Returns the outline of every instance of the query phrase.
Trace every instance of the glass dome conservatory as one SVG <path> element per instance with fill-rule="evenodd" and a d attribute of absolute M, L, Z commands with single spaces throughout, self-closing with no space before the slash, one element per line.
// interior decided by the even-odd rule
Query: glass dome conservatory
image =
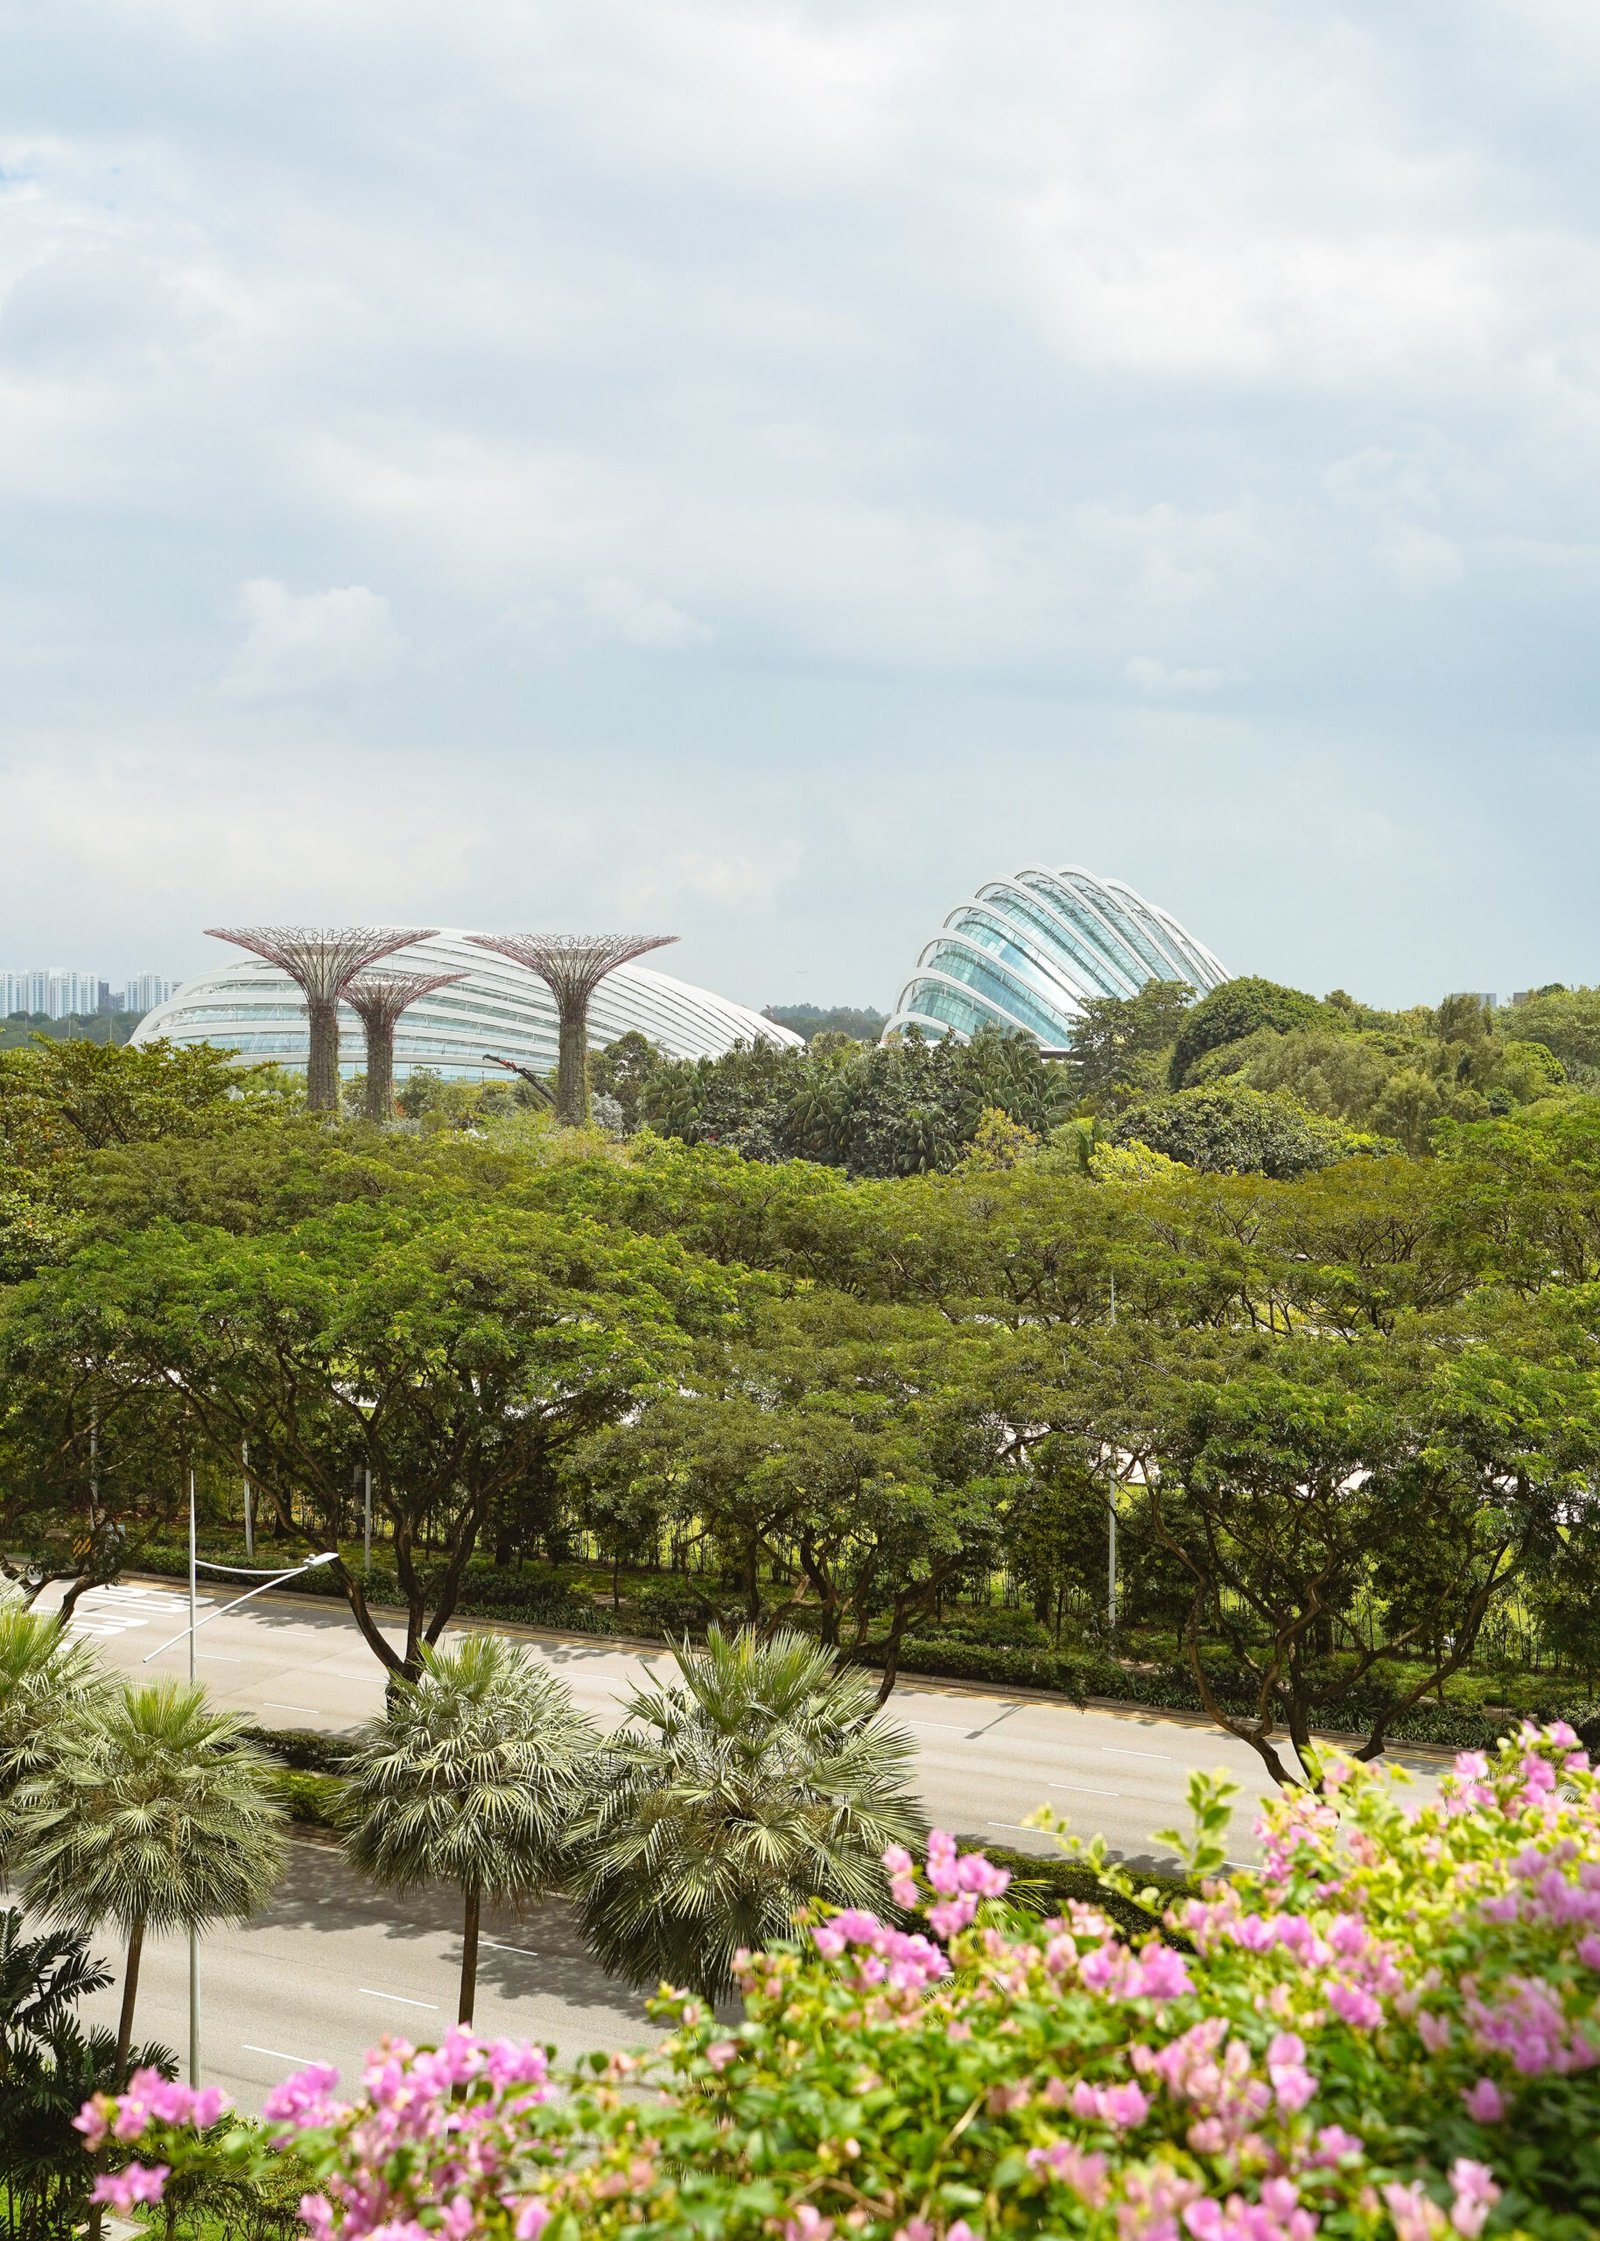
<path fill-rule="evenodd" d="M 1007 878 L 992 879 L 949 912 L 941 928 L 924 947 L 885 1032 L 916 1025 L 932 1034 L 968 1037 L 984 1025 L 1025 1032 L 1049 1047 L 1066 1043 L 1087 999 L 1132 996 L 1150 979 L 1187 982 L 1203 993 L 1230 977 L 1215 956 L 1166 912 L 1124 883 L 1072 866 L 1054 870 L 1032 865 Z"/>
<path fill-rule="evenodd" d="M 394 952 L 377 971 L 463 974 L 461 980 L 420 997 L 400 1016 L 395 1033 L 395 1073 L 402 1080 L 415 1068 L 470 1082 L 502 1076 L 489 1054 L 550 1074 L 557 1063 L 558 1029 L 552 993 L 536 974 L 467 940 L 464 930 L 443 930 Z M 247 955 L 221 959 L 214 971 L 188 981 L 138 1023 L 134 1042 L 208 1043 L 293 1069 L 306 1068 L 309 1025 L 302 993 L 277 966 Z M 590 1042 L 595 1050 L 634 1029 L 675 1057 L 721 1056 L 738 1042 L 799 1046 L 799 1036 L 746 1007 L 643 965 L 627 963 L 604 978 L 590 1006 Z M 340 1003 L 340 1072 L 353 1075 L 365 1066 L 365 1034 L 353 1008 Z"/>

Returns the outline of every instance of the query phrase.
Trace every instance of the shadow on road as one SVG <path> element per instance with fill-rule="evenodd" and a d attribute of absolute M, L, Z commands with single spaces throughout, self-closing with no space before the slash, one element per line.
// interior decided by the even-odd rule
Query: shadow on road
<path fill-rule="evenodd" d="M 501 1908 L 487 1915 L 481 1935 L 479 1983 L 509 2001 L 549 1996 L 586 2009 L 611 2008 L 635 2034 L 649 2028 L 640 1997 L 606 1973 L 586 1950 L 570 1906 L 560 1898 L 533 1902 L 520 1914 Z M 426 1886 L 411 1892 L 385 1892 L 355 1877 L 334 1849 L 300 1842 L 293 1847 L 289 1870 L 269 1906 L 254 1918 L 254 1928 L 275 1927 L 313 1935 L 359 1930 L 376 1932 L 402 1946 L 413 1941 L 436 1941 L 443 1931 L 457 1933 L 461 1900 L 448 1886 Z M 459 1945 L 453 1945 L 452 1958 L 459 1960 Z"/>

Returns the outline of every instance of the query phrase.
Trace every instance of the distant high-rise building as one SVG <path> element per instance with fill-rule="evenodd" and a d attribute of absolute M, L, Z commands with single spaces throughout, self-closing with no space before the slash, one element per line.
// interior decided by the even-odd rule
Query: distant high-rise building
<path fill-rule="evenodd" d="M 144 1014 L 168 1000 L 180 983 L 151 972 L 130 976 L 119 1008 Z"/>
<path fill-rule="evenodd" d="M 125 990 L 115 988 L 98 974 L 62 967 L 40 967 L 18 970 L 0 968 L 0 1019 L 19 1013 L 55 1020 L 73 1016 L 86 1018 L 105 1011 L 134 1010 L 142 1015 L 170 997 L 179 983 L 150 971 L 133 977 Z"/>

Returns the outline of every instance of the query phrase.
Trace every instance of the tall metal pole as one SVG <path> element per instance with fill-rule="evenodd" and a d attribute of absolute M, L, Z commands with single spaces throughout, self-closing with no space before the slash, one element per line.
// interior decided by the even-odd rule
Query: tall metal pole
<path fill-rule="evenodd" d="M 248 1559 L 253 1559 L 254 1552 L 253 1537 L 253 1499 L 249 1468 L 248 1441 L 241 1441 L 242 1480 L 243 1486 L 245 1550 Z"/>
<path fill-rule="evenodd" d="M 200 2022 L 198 1930 L 191 1924 L 188 1935 L 189 1951 L 189 2071 L 191 2087 L 198 2088 L 200 2081 Z M 188 1658 L 189 1681 L 193 1684 L 196 1676 L 197 1552 L 195 1474 L 191 1466 L 188 1479 L 189 1513 L 189 1563 L 188 1586 L 189 1608 Z"/>
<path fill-rule="evenodd" d="M 364 1467 L 363 1529 L 363 1567 L 364 1575 L 370 1574 L 371 1566 L 372 1519 L 372 1472 L 369 1464 Z"/>
<path fill-rule="evenodd" d="M 1117 1537 L 1116 1474 L 1114 1464 L 1108 1486 L 1108 1623 L 1113 1633 L 1117 1623 Z M 1114 1329 L 1116 1325 L 1116 1299 L 1114 1269 L 1110 1274 L 1110 1325 Z"/>

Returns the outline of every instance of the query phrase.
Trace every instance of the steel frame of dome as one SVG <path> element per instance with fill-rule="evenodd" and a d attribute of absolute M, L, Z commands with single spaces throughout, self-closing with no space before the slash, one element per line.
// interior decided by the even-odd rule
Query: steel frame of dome
<path fill-rule="evenodd" d="M 1030 865 L 1009 876 L 986 881 L 949 911 L 939 931 L 924 945 L 884 1034 L 914 1025 L 929 1033 L 967 1038 L 985 1024 L 1028 1034 L 1047 1046 L 1067 1041 L 1086 1001 L 1101 997 L 1130 997 L 1150 978 L 1187 981 L 1203 993 L 1231 977 L 1213 954 L 1166 911 L 1120 880 L 1098 876 L 1079 866 Z"/>
<path fill-rule="evenodd" d="M 396 1023 L 395 1078 L 426 1068 L 450 1080 L 505 1079 L 487 1052 L 553 1075 L 559 1050 L 555 999 L 544 983 L 524 967 L 473 944 L 464 929 L 446 929 L 396 950 L 384 963 L 396 973 L 461 973 L 462 979 L 418 998 Z M 263 960 L 244 956 L 188 981 L 138 1023 L 133 1042 L 210 1043 L 236 1051 L 242 1059 L 269 1061 L 300 1071 L 308 1061 L 308 1023 L 303 995 L 285 973 Z M 803 1039 L 745 1006 L 639 964 L 617 967 L 594 993 L 590 1015 L 591 1041 L 597 1048 L 635 1029 L 676 1057 L 719 1056 L 740 1042 L 799 1047 Z M 365 1032 L 353 1006 L 339 1003 L 340 1074 L 356 1074 L 365 1064 Z"/>

